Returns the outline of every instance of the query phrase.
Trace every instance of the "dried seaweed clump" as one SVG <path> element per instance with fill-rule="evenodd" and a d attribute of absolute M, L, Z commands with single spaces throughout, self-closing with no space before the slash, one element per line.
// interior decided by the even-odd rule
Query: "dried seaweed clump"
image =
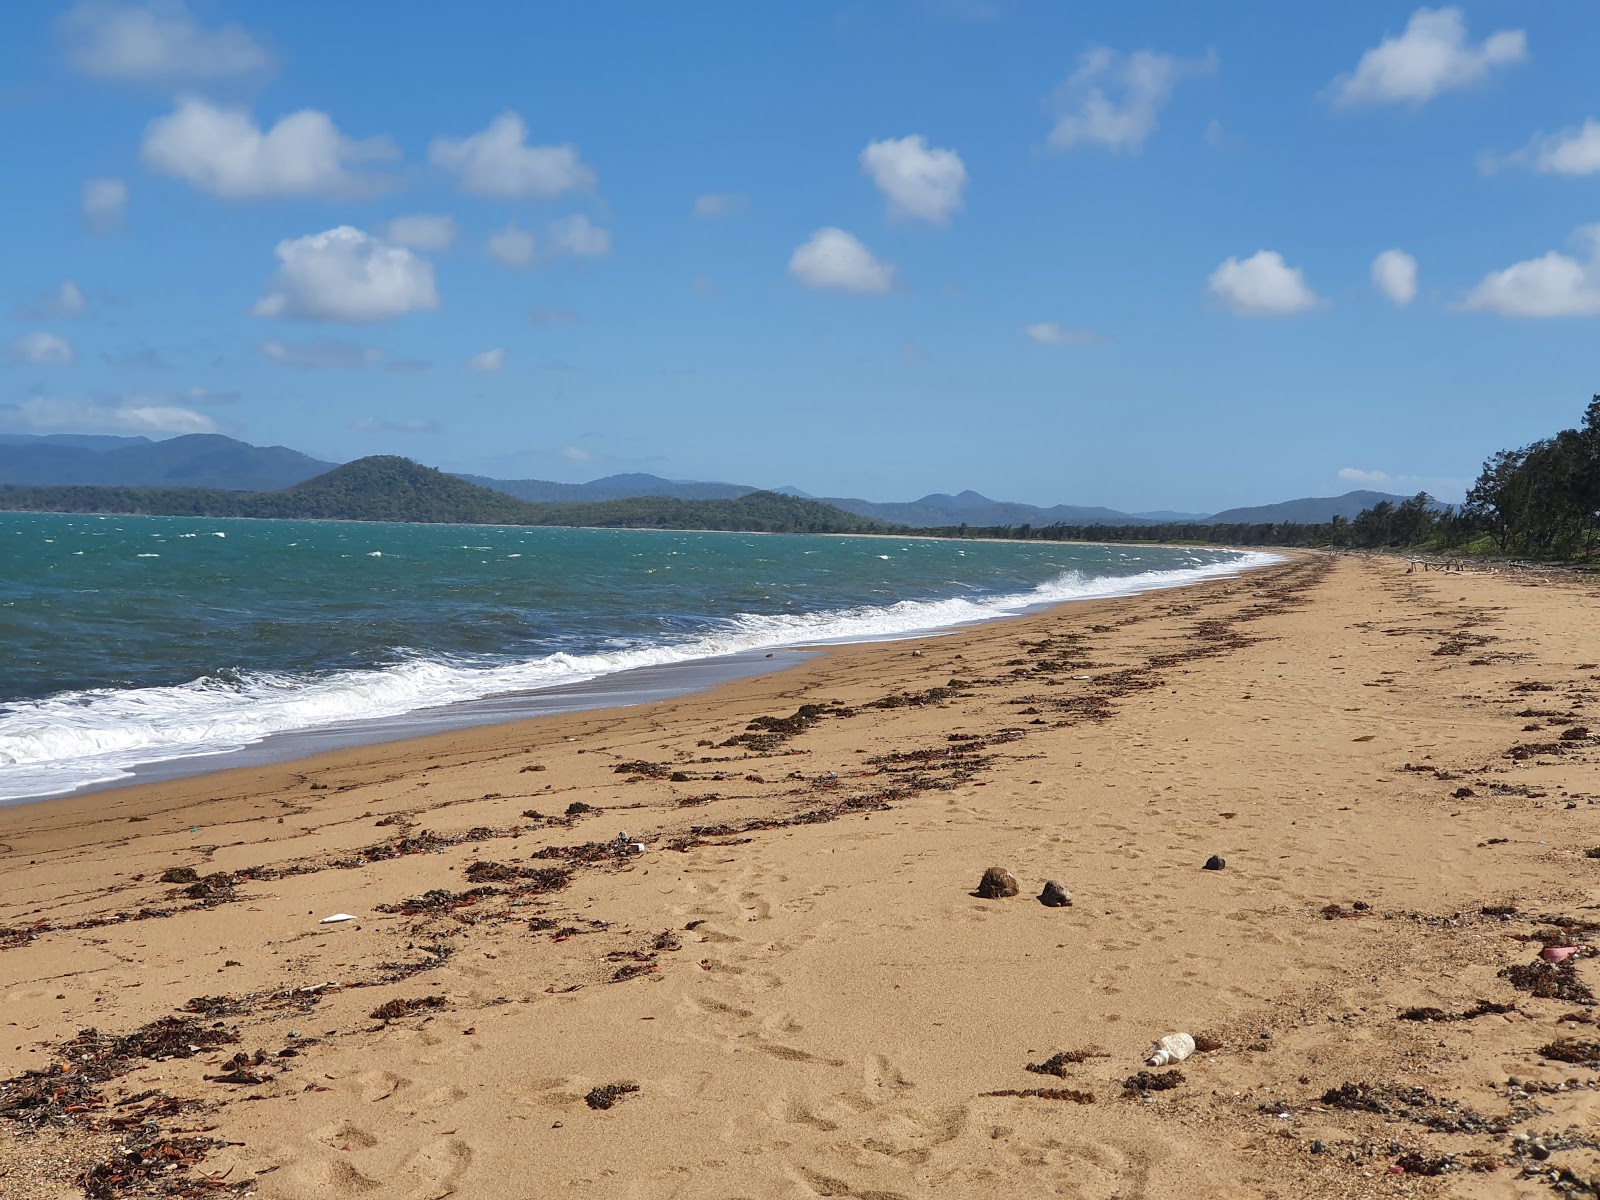
<path fill-rule="evenodd" d="M 417 1012 L 439 1010 L 447 1004 L 446 998 L 440 994 L 413 998 L 396 998 L 377 1007 L 370 1014 L 371 1019 L 387 1021 L 399 1019 Z"/>
<path fill-rule="evenodd" d="M 1095 1096 L 1091 1093 L 1071 1089 L 1051 1088 L 1033 1088 L 1029 1089 L 1003 1089 L 979 1093 L 985 1097 L 1007 1097 L 1036 1098 L 1071 1102 L 1081 1104 L 1091 1104 L 1096 1102 Z"/>
<path fill-rule="evenodd" d="M 1570 959 L 1557 965 L 1540 960 L 1503 969 L 1499 974 L 1516 988 L 1525 991 L 1538 998 L 1562 1000 L 1577 1003 L 1594 1003 L 1594 994 L 1577 975 L 1574 962 Z"/>
<path fill-rule="evenodd" d="M 585 1097 L 585 1103 L 593 1110 L 606 1110 L 612 1108 L 621 1098 L 640 1091 L 639 1085 L 628 1083 L 614 1083 L 595 1087 Z"/>
<path fill-rule="evenodd" d="M 1106 1054 L 1096 1048 L 1091 1047 L 1059 1052 L 1042 1062 L 1026 1064 L 1025 1069 L 1034 1073 L 1050 1075 L 1060 1078 L 1066 1078 L 1068 1066 L 1080 1064 L 1091 1058 L 1107 1057 Z"/>
<path fill-rule="evenodd" d="M 1143 1095 L 1158 1091 L 1168 1090 L 1182 1085 L 1185 1081 L 1185 1077 L 1179 1069 L 1173 1068 L 1165 1071 L 1155 1072 L 1142 1070 L 1124 1080 L 1123 1087 L 1128 1090 Z"/>

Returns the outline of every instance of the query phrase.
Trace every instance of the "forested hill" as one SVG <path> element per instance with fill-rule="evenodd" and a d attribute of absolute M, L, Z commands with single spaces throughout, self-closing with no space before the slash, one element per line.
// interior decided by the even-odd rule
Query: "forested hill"
<path fill-rule="evenodd" d="M 240 492 L 190 488 L 0 486 L 0 510 L 131 514 L 176 516 L 354 520 L 425 523 L 658 528 L 695 528 L 742 531 L 827 533 L 880 532 L 884 526 L 819 502 L 760 491 L 732 500 L 685 500 L 655 497 L 572 504 L 531 503 L 482 487 L 398 456 L 372 456 L 344 465 L 292 487 L 272 492 Z"/>

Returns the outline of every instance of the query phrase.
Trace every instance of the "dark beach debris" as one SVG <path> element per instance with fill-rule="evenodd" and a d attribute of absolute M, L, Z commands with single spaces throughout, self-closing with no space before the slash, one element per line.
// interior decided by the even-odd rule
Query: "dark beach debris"
<path fill-rule="evenodd" d="M 744 732 L 718 744 L 718 748 L 744 747 L 757 754 L 767 753 L 777 749 L 785 742 L 829 716 L 849 717 L 855 715 L 855 710 L 836 705 L 804 704 L 788 717 L 760 716 L 751 721 Z"/>
<path fill-rule="evenodd" d="M 585 1095 L 585 1103 L 593 1110 L 607 1110 L 613 1107 L 621 1098 L 640 1092 L 640 1086 L 630 1083 L 621 1082 L 598 1086 Z"/>
<path fill-rule="evenodd" d="M 1561 741 L 1579 741 L 1587 739 L 1592 735 L 1587 727 L 1579 725 L 1575 725 L 1564 730 L 1560 736 Z"/>
<path fill-rule="evenodd" d="M 1600 1042 L 1566 1038 L 1561 1038 L 1538 1049 L 1539 1054 L 1546 1059 L 1577 1065 L 1600 1066 Z"/>
<path fill-rule="evenodd" d="M 600 813 L 604 811 L 598 807 L 579 801 L 574 801 L 568 805 L 565 811 L 566 815 L 570 817 Z"/>
<path fill-rule="evenodd" d="M 183 889 L 183 894 L 191 899 L 200 901 L 205 905 L 228 902 L 237 898 L 235 888 L 237 876 L 226 872 L 216 872 L 199 878 Z"/>
<path fill-rule="evenodd" d="M 429 995 L 420 997 L 406 998 L 397 998 L 380 1005 L 369 1014 L 372 1019 L 388 1022 L 421 1012 L 435 1011 L 444 1008 L 447 1004 L 447 998 L 441 995 Z"/>
<path fill-rule="evenodd" d="M 1008 1097 L 1045 1099 L 1083 1104 L 1091 1104 L 1097 1101 L 1092 1093 L 1072 1089 L 1056 1088 L 1029 1088 L 1027 1089 L 1001 1089 L 979 1093 L 980 1097 Z"/>
<path fill-rule="evenodd" d="M 1212 855 L 1205 862 L 1202 869 L 1210 871 L 1219 871 L 1226 869 L 1226 860 L 1218 855 Z"/>
<path fill-rule="evenodd" d="M 682 943 L 676 931 L 668 929 L 656 935 L 651 944 L 651 948 L 656 951 L 676 951 L 682 949 Z"/>
<path fill-rule="evenodd" d="M 1415 1007 L 1406 1009 L 1398 1015 L 1398 1019 L 1415 1022 L 1452 1022 L 1472 1020 L 1485 1015 L 1501 1015 L 1516 1012 L 1515 1004 L 1491 1002 L 1486 1000 L 1479 1000 L 1472 1006 L 1459 1012 L 1452 1013 L 1436 1007 Z"/>
<path fill-rule="evenodd" d="M 1411 1121 L 1435 1132 L 1445 1133 L 1501 1135 L 1506 1132 L 1508 1118 L 1489 1118 L 1455 1101 L 1434 1096 L 1421 1087 L 1347 1082 L 1323 1093 L 1319 1100 L 1327 1107 L 1344 1111 L 1369 1113 Z"/>
<path fill-rule="evenodd" d="M 1109 1056 L 1097 1047 L 1086 1047 L 1067 1051 L 1058 1052 L 1042 1062 L 1026 1064 L 1025 1069 L 1034 1073 L 1050 1075 L 1060 1078 L 1067 1077 L 1067 1067 L 1081 1064 L 1089 1059 Z"/>
<path fill-rule="evenodd" d="M 192 867 L 185 866 L 169 868 L 158 877 L 160 882 L 170 884 L 187 884 L 195 882 L 200 878 L 198 872 Z"/>
<path fill-rule="evenodd" d="M 222 1064 L 223 1070 L 217 1074 L 203 1076 L 207 1081 L 241 1085 L 254 1085 L 269 1082 L 274 1076 L 260 1074 L 255 1068 L 267 1063 L 267 1056 L 263 1050 L 258 1050 L 252 1054 L 241 1051 Z"/>
<path fill-rule="evenodd" d="M 179 1010 L 187 1013 L 215 1018 L 239 1015 L 247 1010 L 247 1004 L 238 998 L 230 995 L 192 997 Z"/>
<path fill-rule="evenodd" d="M 1323 907 L 1320 911 L 1322 916 L 1327 920 L 1346 919 L 1354 919 L 1369 914 L 1371 910 L 1369 903 L 1361 901 L 1354 901 L 1348 910 L 1337 903 L 1331 903 Z"/>
<path fill-rule="evenodd" d="M 1073 902 L 1072 895 L 1058 882 L 1054 880 L 1049 880 L 1045 884 L 1038 898 L 1041 904 L 1048 907 L 1064 907 L 1071 906 Z"/>
<path fill-rule="evenodd" d="M 1193 1037 L 1196 1053 L 1209 1053 L 1217 1051 L 1223 1047 L 1223 1042 L 1217 1038 L 1201 1034 L 1195 1034 Z"/>
<path fill-rule="evenodd" d="M 1575 960 L 1569 959 L 1557 965 L 1541 960 L 1502 969 L 1499 974 L 1516 988 L 1542 999 L 1558 999 L 1574 1003 L 1594 1004 L 1595 996 L 1588 986 L 1577 976 Z"/>
<path fill-rule="evenodd" d="M 432 889 L 420 896 L 405 899 L 393 904 L 381 904 L 374 907 L 377 912 L 410 916 L 429 914 L 446 914 L 463 907 L 474 905 L 486 896 L 501 894 L 501 889 L 493 887 L 479 887 L 458 893 L 445 889 Z"/>
<path fill-rule="evenodd" d="M 1142 1070 L 1124 1080 L 1122 1085 L 1126 1090 L 1144 1095 L 1154 1092 L 1168 1090 L 1182 1085 L 1185 1081 L 1185 1076 L 1177 1067 L 1157 1072 Z"/>
<path fill-rule="evenodd" d="M 243 1181 L 228 1183 L 174 1175 L 178 1171 L 197 1166 L 210 1150 L 228 1144 L 212 1138 L 191 1136 L 177 1137 L 155 1134 L 122 1145 L 107 1158 L 93 1164 L 75 1178 L 75 1182 L 89 1200 L 111 1200 L 130 1195 L 178 1197 L 214 1196 L 220 1192 L 241 1192 L 249 1185 Z"/>
<path fill-rule="evenodd" d="M 668 779 L 673 769 L 664 764 L 641 760 L 618 763 L 613 769 L 615 774 L 624 774 L 632 776 L 633 780 L 652 779 Z"/>
<path fill-rule="evenodd" d="M 981 877 L 974 894 L 981 898 L 990 899 L 1011 897 L 1017 895 L 1019 890 L 1018 882 L 1010 872 L 1001 867 L 992 866 L 985 870 Z"/>
<path fill-rule="evenodd" d="M 657 972 L 660 966 L 654 961 L 653 955 L 634 961 L 625 963 L 617 968 L 610 977 L 608 982 L 615 983 L 625 982 L 632 979 Z"/>
<path fill-rule="evenodd" d="M 420 961 L 406 962 L 385 962 L 380 964 L 381 975 L 372 982 L 379 984 L 400 982 L 416 975 L 439 967 L 454 954 L 456 947 L 442 943 L 417 947 L 426 957 Z"/>
<path fill-rule="evenodd" d="M 570 871 L 560 867 L 519 867 L 491 862 L 474 862 L 465 869 L 465 876 L 468 882 L 475 883 L 505 882 L 515 884 L 508 892 L 514 897 L 557 891 L 567 886 L 571 877 Z"/>

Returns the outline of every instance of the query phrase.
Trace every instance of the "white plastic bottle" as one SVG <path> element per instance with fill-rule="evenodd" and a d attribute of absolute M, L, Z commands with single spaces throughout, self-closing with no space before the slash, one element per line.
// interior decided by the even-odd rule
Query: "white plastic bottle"
<path fill-rule="evenodd" d="M 1194 1054 L 1196 1049 L 1194 1038 L 1189 1033 L 1180 1032 L 1165 1036 L 1157 1041 L 1155 1053 L 1146 1061 L 1149 1066 L 1161 1066 L 1184 1061 Z"/>

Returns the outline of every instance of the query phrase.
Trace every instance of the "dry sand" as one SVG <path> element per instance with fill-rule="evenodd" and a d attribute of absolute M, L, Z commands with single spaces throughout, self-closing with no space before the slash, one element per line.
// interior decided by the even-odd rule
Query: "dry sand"
<path fill-rule="evenodd" d="M 1547 970 L 1537 997 L 1502 972 L 1535 963 L 1542 942 L 1586 944 L 1600 872 L 1595 740 L 1586 731 L 1600 665 L 1600 593 L 1568 577 L 1411 574 L 1394 561 L 1304 556 L 1236 580 L 1062 609 L 918 642 L 837 649 L 790 671 L 647 707 L 543 719 L 0 811 L 0 993 L 7 1036 L 1 1050 L 0 1196 L 80 1196 L 75 1177 L 100 1162 L 101 1196 L 254 1194 L 265 1198 L 1074 1197 L 1550 1196 L 1600 1173 L 1594 1069 L 1541 1055 L 1557 1039 L 1600 1040 L 1584 984 L 1600 984 L 1600 962 Z M 1180 1029 L 1216 1039 L 1167 1091 L 1127 1089 L 1153 1038 Z M 969 895 L 991 864 L 1014 872 L 1022 894 L 990 901 Z M 1512 1009 L 1441 1022 L 1399 1019 L 1413 1006 L 1469 1014 L 1480 1000 Z M 1070 1049 L 1096 1052 L 1057 1076 L 1024 1069 Z M 1051 877 L 1075 894 L 1072 908 L 1045 908 L 1033 898 Z M 158 876 L 181 866 L 204 876 L 193 897 Z M 379 1006 L 433 997 L 436 1005 L 382 1021 Z M 584 1098 L 612 1083 L 634 1085 L 605 1110 Z"/>

